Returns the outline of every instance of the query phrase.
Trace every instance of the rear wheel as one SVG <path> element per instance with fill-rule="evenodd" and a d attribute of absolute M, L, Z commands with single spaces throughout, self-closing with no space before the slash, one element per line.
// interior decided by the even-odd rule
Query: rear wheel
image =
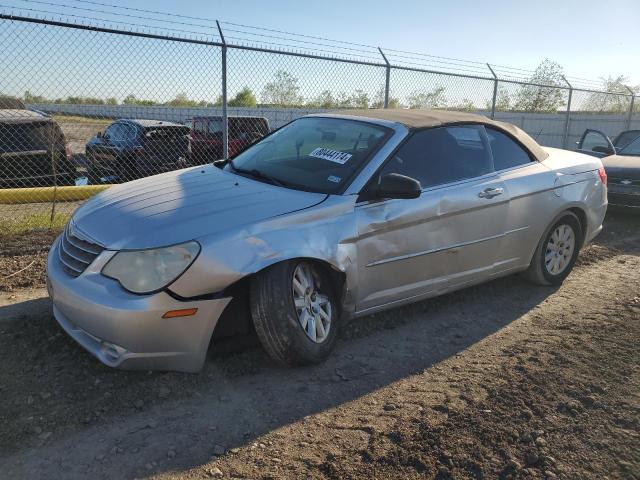
<path fill-rule="evenodd" d="M 328 356 L 335 345 L 339 323 L 339 318 L 335 292 L 328 275 L 318 265 L 305 261 L 279 263 L 263 271 L 252 282 L 250 295 L 252 316 L 257 334 L 266 351 L 278 363 L 290 365 L 302 365 L 320 362 Z"/>
<path fill-rule="evenodd" d="M 528 280 L 541 285 L 560 285 L 571 271 L 577 258 L 582 242 L 582 229 L 578 219 L 572 212 L 566 212 L 553 223 L 542 238 L 535 252 L 531 263 L 524 275 Z"/>

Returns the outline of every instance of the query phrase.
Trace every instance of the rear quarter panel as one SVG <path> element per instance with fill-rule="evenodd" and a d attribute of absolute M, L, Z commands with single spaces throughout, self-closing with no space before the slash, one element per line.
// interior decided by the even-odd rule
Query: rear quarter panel
<path fill-rule="evenodd" d="M 582 210 L 586 215 L 585 243 L 590 242 L 601 230 L 607 207 L 607 190 L 600 180 L 598 169 L 602 167 L 602 162 L 598 158 L 570 151 L 553 148 L 544 148 L 550 156 L 542 163 L 555 172 L 556 176 L 554 193 L 560 200 L 554 216 L 569 208 L 577 208 Z"/>

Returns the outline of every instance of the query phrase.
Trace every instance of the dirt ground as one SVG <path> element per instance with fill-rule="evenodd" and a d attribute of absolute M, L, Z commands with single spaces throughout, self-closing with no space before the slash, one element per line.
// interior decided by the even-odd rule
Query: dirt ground
<path fill-rule="evenodd" d="M 126 372 L 105 368 L 66 337 L 51 318 L 41 270 L 49 236 L 1 241 L 0 278 L 28 261 L 39 265 L 0 292 L 0 349 L 3 359 L 0 381 L 0 476 L 8 478 L 394 478 L 563 478 L 567 479 L 640 478 L 640 216 L 611 214 L 595 244 L 584 249 L 574 271 L 560 288 L 534 287 L 515 276 L 351 322 L 333 354 L 323 365 L 296 369 L 275 368 L 256 344 L 211 357 L 201 374 Z"/>

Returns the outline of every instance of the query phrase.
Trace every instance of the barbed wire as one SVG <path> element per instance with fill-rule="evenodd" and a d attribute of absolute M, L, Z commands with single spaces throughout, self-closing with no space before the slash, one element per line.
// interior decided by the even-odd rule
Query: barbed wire
<path fill-rule="evenodd" d="M 30 12 L 32 16 L 67 17 L 90 23 L 95 22 L 126 26 L 126 28 L 145 29 L 156 32 L 161 31 L 175 32 L 179 35 L 220 39 L 215 19 L 114 4 L 91 0 L 69 0 L 73 2 L 102 8 L 89 8 L 65 3 L 43 0 L 13 0 L 32 5 L 43 5 L 60 8 L 64 12 L 56 12 L 39 8 L 0 4 L 0 8 Z M 266 45 L 280 49 L 326 54 L 330 57 L 373 61 L 380 63 L 377 46 L 298 33 L 228 21 L 220 21 L 227 31 L 238 35 L 226 37 L 242 44 L 246 43 L 257 46 Z M 383 48 L 384 53 L 394 61 L 394 66 L 422 67 L 431 70 L 437 70 L 444 74 L 448 71 L 476 76 L 491 78 L 485 63 L 478 61 L 391 48 Z M 535 74 L 536 70 L 491 63 L 499 79 L 526 82 Z M 571 82 L 593 89 L 603 89 L 604 80 L 588 79 L 567 75 Z M 82 14 L 69 13 L 66 9 L 76 12 L 89 12 L 113 18 L 104 18 Z M 120 17 L 142 21 L 137 23 L 124 21 Z M 167 25 L 178 25 L 195 29 L 171 27 Z M 208 26 L 202 22 L 212 22 Z M 165 25 L 152 25 L 159 22 Z"/>

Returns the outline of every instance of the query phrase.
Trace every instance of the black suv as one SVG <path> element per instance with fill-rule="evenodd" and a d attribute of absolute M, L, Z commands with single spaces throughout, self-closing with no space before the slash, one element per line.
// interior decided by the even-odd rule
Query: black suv
<path fill-rule="evenodd" d="M 120 119 L 111 124 L 104 132 L 100 132 L 86 144 L 87 169 L 90 183 L 100 183 L 105 176 L 108 182 L 118 181 L 124 182 L 159 173 L 179 169 L 189 166 L 189 127 L 171 122 L 154 120 L 140 120 Z"/>
<path fill-rule="evenodd" d="M 58 124 L 51 118 L 41 113 L 22 109 L 0 109 L 0 188 L 14 188 L 48 186 L 75 185 L 76 175 L 76 167 L 72 157 L 72 153 Z"/>

